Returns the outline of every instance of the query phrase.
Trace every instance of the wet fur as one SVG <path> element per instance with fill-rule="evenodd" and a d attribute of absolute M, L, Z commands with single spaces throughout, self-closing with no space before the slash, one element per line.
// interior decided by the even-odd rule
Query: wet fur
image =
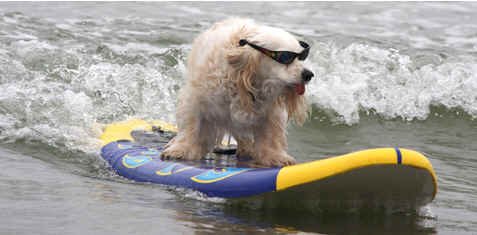
<path fill-rule="evenodd" d="M 188 80 L 180 92 L 176 116 L 178 127 L 178 134 L 166 147 L 161 157 L 168 159 L 177 159 L 192 160 L 199 159 L 211 151 L 216 144 L 221 141 L 224 133 L 229 133 L 238 141 L 238 150 L 237 155 L 251 157 L 258 166 L 279 166 L 295 164 L 294 158 L 287 154 L 286 125 L 289 119 L 293 120 L 298 124 L 302 124 L 306 120 L 308 107 L 304 97 L 296 94 L 293 84 L 301 80 L 300 74 L 303 66 L 301 61 L 297 61 L 287 66 L 277 63 L 251 47 L 238 45 L 239 40 L 244 38 L 253 40 L 257 42 L 272 43 L 266 48 L 275 49 L 301 50 L 298 43 L 291 35 L 282 30 L 259 25 L 250 20 L 244 19 L 231 19 L 217 23 L 196 38 L 193 44 L 192 50 L 188 58 Z"/>

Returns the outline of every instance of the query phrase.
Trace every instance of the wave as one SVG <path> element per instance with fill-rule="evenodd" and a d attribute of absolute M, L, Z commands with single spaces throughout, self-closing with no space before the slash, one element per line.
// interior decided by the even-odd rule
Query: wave
<path fill-rule="evenodd" d="M 108 31 L 112 37 L 102 31 L 109 27 L 118 28 L 116 20 L 97 21 L 93 24 L 78 24 L 79 20 L 71 20 L 58 24 L 41 21 L 16 13 L 0 17 L 0 24 L 5 30 L 0 32 L 0 142 L 12 142 L 18 140 L 40 141 L 54 147 L 91 152 L 97 152 L 99 134 L 103 124 L 135 117 L 164 120 L 173 122 L 177 93 L 184 80 L 186 56 L 190 50 L 190 44 L 184 44 L 184 38 L 173 40 L 174 26 L 166 34 L 168 40 L 154 41 L 151 37 L 156 37 L 158 32 L 147 34 L 130 32 L 146 32 L 151 25 L 141 29 L 128 28 L 118 31 Z M 340 46 L 330 40 L 313 42 L 313 51 L 307 63 L 317 75 L 310 83 L 306 94 L 319 113 L 327 115 L 334 123 L 357 124 L 363 114 L 374 114 L 386 119 L 400 118 L 407 121 L 427 119 L 434 107 L 442 107 L 449 110 L 460 110 L 472 118 L 477 117 L 477 64 L 473 57 L 451 57 L 436 52 L 425 54 L 404 53 L 398 50 L 368 43 L 350 43 Z M 193 28 L 181 36 L 194 34 L 197 29 Z M 141 41 L 133 40 L 138 35 L 146 37 Z M 134 19 L 128 23 L 133 25 L 142 20 Z M 172 23 L 156 21 L 164 27 Z M 52 34 L 41 33 L 46 30 Z"/>
<path fill-rule="evenodd" d="M 418 56 L 412 57 L 401 53 L 396 48 L 385 49 L 365 44 L 354 43 L 341 48 L 332 43 L 315 43 L 314 48 L 315 52 L 310 60 L 310 64 L 316 75 L 309 85 L 309 97 L 312 103 L 321 109 L 330 110 L 332 115 L 336 115 L 336 120 L 351 124 L 359 122 L 360 111 L 377 114 L 385 118 L 400 118 L 410 121 L 414 119 L 423 120 L 430 115 L 432 107 L 440 106 L 450 109 L 460 109 L 474 118 L 477 116 L 477 62 L 470 60 L 451 61 L 429 56 Z"/>
<path fill-rule="evenodd" d="M 0 142 L 12 142 L 20 140 L 38 141 L 57 148 L 65 148 L 71 151 L 80 150 L 87 152 L 96 152 L 99 145 L 98 137 L 101 131 L 102 124 L 125 119 L 131 117 L 156 118 L 174 122 L 174 114 L 176 94 L 182 81 L 181 76 L 184 70 L 182 49 L 177 47 L 157 48 L 152 56 L 144 51 L 121 51 L 101 44 L 95 50 L 86 52 L 81 48 L 75 50 L 59 48 L 44 41 L 31 40 L 27 41 L 20 40 L 7 47 L 0 45 L 5 53 L 0 53 Z"/>

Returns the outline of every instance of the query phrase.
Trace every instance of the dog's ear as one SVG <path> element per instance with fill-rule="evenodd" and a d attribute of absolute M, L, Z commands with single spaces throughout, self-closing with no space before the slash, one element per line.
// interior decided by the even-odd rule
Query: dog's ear
<path fill-rule="evenodd" d="M 237 87 L 241 105 L 244 110 L 251 112 L 252 110 L 254 99 L 256 94 L 256 90 L 253 85 L 254 85 L 254 81 L 259 60 L 257 53 L 249 47 L 239 45 L 239 39 L 237 38 L 235 45 L 231 45 L 226 56 L 227 61 L 231 68 L 229 74 L 229 78 L 236 82 Z"/>

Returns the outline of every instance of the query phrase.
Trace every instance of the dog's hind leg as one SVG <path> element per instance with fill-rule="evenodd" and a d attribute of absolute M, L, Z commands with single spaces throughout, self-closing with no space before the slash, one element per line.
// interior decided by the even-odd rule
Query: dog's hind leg
<path fill-rule="evenodd" d="M 166 149 L 162 152 L 161 157 L 165 159 L 198 160 L 206 155 L 213 147 L 215 143 L 216 135 L 217 134 L 208 121 L 201 120 L 197 117 L 190 119 L 190 120 L 179 132 L 177 136 L 167 145 Z"/>

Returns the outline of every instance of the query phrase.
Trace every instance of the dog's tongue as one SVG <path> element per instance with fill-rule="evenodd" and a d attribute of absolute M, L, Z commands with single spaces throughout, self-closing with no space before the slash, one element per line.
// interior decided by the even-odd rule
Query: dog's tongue
<path fill-rule="evenodd" d="M 305 92 L 305 85 L 304 83 L 300 83 L 295 85 L 295 90 L 298 95 L 303 95 Z"/>

